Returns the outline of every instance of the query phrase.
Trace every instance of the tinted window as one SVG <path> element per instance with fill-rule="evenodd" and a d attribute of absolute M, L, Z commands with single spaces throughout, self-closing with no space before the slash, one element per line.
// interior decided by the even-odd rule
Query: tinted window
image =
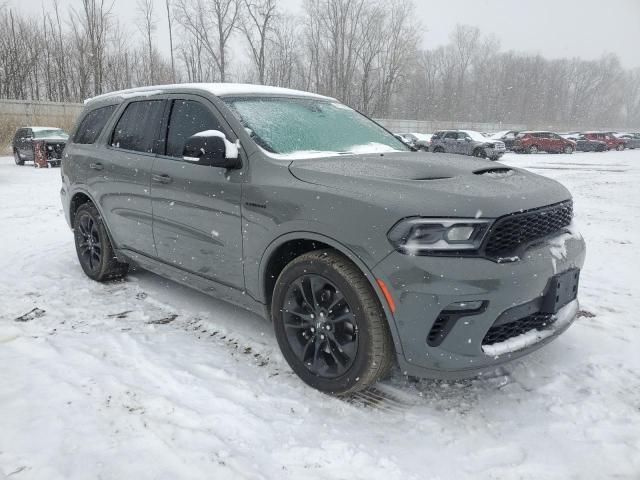
<path fill-rule="evenodd" d="M 112 114 L 116 107 L 115 104 L 90 111 L 82 120 L 74 136 L 74 143 L 83 144 L 91 144 L 95 142 Z"/>
<path fill-rule="evenodd" d="M 200 103 L 195 101 L 181 100 L 174 100 L 168 126 L 166 155 L 182 158 L 185 140 L 196 133 L 208 130 L 214 130 L 223 131 L 222 127 L 220 123 L 210 110 Z"/>
<path fill-rule="evenodd" d="M 458 135 L 457 132 L 448 132 L 444 137 L 444 138 L 449 139 L 457 139 Z"/>
<path fill-rule="evenodd" d="M 154 153 L 156 141 L 158 137 L 159 128 L 162 118 L 164 104 L 164 100 L 153 100 L 149 101 L 142 101 L 130 103 L 126 108 L 115 127 L 112 137 L 112 146 L 117 148 L 142 152 Z"/>

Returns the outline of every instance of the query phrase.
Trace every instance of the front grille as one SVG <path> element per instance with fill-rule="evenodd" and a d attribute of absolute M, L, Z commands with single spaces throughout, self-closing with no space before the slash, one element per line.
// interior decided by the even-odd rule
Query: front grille
<path fill-rule="evenodd" d="M 543 330 L 547 328 L 555 322 L 556 318 L 551 314 L 536 313 L 508 323 L 492 326 L 489 330 L 482 341 L 482 345 L 491 345 L 503 342 L 509 339 L 533 330 Z"/>
<path fill-rule="evenodd" d="M 46 145 L 46 147 L 47 153 L 50 159 L 61 159 L 62 155 L 65 145 L 64 143 L 50 143 Z"/>
<path fill-rule="evenodd" d="M 569 200 L 564 202 L 542 208 L 509 215 L 498 219 L 492 227 L 485 245 L 485 252 L 488 257 L 504 257 L 514 254 L 521 245 L 557 232 L 571 223 L 573 216 L 573 202 Z"/>

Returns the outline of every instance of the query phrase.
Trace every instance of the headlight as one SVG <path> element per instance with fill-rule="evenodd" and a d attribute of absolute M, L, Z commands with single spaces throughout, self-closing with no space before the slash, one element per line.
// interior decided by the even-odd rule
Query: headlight
<path fill-rule="evenodd" d="M 491 221 L 480 219 L 446 219 L 412 218 L 398 222 L 388 233 L 388 239 L 397 251 L 411 255 L 428 255 L 434 253 L 443 253 L 463 250 L 468 251 L 478 250 L 489 228 Z"/>

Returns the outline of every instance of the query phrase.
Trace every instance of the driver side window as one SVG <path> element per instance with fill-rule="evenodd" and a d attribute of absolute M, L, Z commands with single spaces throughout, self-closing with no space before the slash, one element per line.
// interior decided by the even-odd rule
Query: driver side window
<path fill-rule="evenodd" d="M 167 132 L 166 155 L 178 158 L 182 158 L 185 141 L 194 134 L 209 130 L 216 130 L 224 132 L 223 128 L 220 122 L 209 109 L 199 102 L 190 100 L 174 100 L 172 106 Z"/>

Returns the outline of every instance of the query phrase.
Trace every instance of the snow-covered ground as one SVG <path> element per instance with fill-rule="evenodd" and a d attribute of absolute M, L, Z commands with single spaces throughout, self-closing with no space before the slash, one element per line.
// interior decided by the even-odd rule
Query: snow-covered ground
<path fill-rule="evenodd" d="M 577 220 L 588 243 L 588 257 L 581 279 L 582 316 L 567 332 L 549 346 L 482 379 L 461 382 L 407 381 L 399 373 L 362 398 L 349 402 L 325 396 L 305 386 L 290 371 L 279 352 L 269 325 L 255 316 L 145 272 L 136 272 L 123 282 L 100 284 L 87 280 L 77 263 L 71 233 L 65 223 L 58 195 L 61 172 L 14 166 L 12 158 L 0 158 L 0 478 L 23 479 L 336 479 L 559 479 L 640 478 L 640 331 L 638 289 L 640 234 L 640 150 L 632 151 L 567 155 L 505 156 L 504 161 L 560 180 L 574 192 Z M 24 322 L 14 320 L 36 308 Z"/>

